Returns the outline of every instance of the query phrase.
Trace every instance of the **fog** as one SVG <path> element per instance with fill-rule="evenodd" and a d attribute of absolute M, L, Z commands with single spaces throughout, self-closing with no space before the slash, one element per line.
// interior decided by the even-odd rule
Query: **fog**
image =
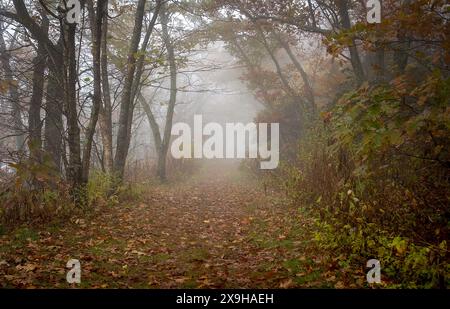
<path fill-rule="evenodd" d="M 264 109 L 262 105 L 247 88 L 241 77 L 245 69 L 239 65 L 237 60 L 226 50 L 224 42 L 218 42 L 209 45 L 206 49 L 198 51 L 190 56 L 187 65 L 180 69 L 177 79 L 179 87 L 173 123 L 182 122 L 189 124 L 193 128 L 194 115 L 202 115 L 204 125 L 211 122 L 215 122 L 225 126 L 225 123 L 241 123 L 246 124 L 253 121 L 258 112 Z M 136 161 L 154 160 L 156 156 L 152 131 L 141 106 L 137 106 L 135 112 L 137 116 L 134 128 L 134 133 L 129 156 L 130 163 Z M 151 107 L 163 132 L 164 124 L 167 107 L 164 102 L 168 100 L 169 92 L 169 82 L 167 77 L 162 83 L 142 90 L 146 100 L 152 100 Z M 253 143 L 257 141 L 249 141 Z"/>

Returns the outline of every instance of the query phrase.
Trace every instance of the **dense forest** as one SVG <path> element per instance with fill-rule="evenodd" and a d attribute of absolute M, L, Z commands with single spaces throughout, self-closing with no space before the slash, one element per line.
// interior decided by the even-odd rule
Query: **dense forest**
<path fill-rule="evenodd" d="M 449 246 L 450 201 L 450 5 L 441 0 L 0 0 L 0 288 L 43 288 L 153 288 L 448 288 L 450 281 Z M 235 122 L 254 123 L 260 138 L 264 135 L 273 156 L 280 149 L 276 168 L 262 169 L 263 153 L 251 156 L 251 145 L 235 159 L 221 157 L 217 140 L 212 155 L 204 159 L 196 144 L 198 115 L 203 115 L 203 123 L 216 122 L 202 130 L 206 136 L 222 130 L 220 124 Z M 180 122 L 194 128 L 179 150 L 187 156 L 174 158 L 173 147 Z M 374 283 L 365 279 L 374 258 L 381 266 L 381 279 Z M 81 269 L 81 280 L 71 282 L 66 275 L 74 258 Z M 279 138 L 261 131 L 268 124 L 279 124 Z"/>

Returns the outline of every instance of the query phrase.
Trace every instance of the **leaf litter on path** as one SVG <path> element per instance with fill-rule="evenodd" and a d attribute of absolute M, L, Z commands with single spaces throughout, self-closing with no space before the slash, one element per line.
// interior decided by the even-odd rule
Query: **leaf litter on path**
<path fill-rule="evenodd" d="M 308 221 L 299 217 L 296 209 L 283 204 L 279 197 L 266 196 L 256 183 L 249 181 L 244 183 L 225 177 L 217 177 L 213 180 L 201 180 L 172 185 L 149 186 L 140 201 L 125 207 L 120 204 L 96 211 L 95 216 L 80 218 L 68 223 L 55 232 L 40 231 L 36 240 L 27 239 L 25 244 L 18 244 L 14 238 L 4 235 L 0 240 L 0 287 L 49 288 L 74 287 L 66 282 L 67 262 L 71 258 L 80 259 L 82 275 L 81 287 L 90 288 L 281 288 L 333 286 L 341 287 L 342 283 L 331 272 L 327 278 L 322 278 L 321 261 L 307 265 L 314 255 L 303 246 L 311 236 L 307 231 Z"/>

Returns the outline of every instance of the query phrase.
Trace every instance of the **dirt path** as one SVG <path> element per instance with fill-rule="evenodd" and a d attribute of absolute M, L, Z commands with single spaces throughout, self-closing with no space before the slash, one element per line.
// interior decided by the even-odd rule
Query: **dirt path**
<path fill-rule="evenodd" d="M 324 271 L 321 259 L 310 252 L 305 257 L 305 251 L 312 236 L 308 231 L 309 224 L 295 208 L 288 207 L 282 197 L 265 195 L 254 183 L 247 180 L 231 169 L 222 168 L 183 183 L 148 187 L 138 202 L 117 205 L 99 210 L 89 218 L 75 220 L 61 228 L 55 227 L 40 231 L 21 229 L 13 235 L 3 235 L 0 245 L 0 287 L 67 287 L 65 265 L 70 258 L 78 259 L 81 263 L 82 272 L 81 287 L 96 287 L 109 288 L 124 287 L 147 288 L 207 288 L 284 287 L 333 286 L 334 278 Z"/>

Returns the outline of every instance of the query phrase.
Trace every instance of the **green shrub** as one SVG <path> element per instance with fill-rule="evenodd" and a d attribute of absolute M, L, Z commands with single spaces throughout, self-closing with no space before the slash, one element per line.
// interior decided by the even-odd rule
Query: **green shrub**
<path fill-rule="evenodd" d="M 110 203 L 114 203 L 116 199 L 112 191 L 115 181 L 114 177 L 107 173 L 97 170 L 91 172 L 88 183 L 86 188 L 87 204 L 89 207 L 93 207 L 100 206 Z"/>

